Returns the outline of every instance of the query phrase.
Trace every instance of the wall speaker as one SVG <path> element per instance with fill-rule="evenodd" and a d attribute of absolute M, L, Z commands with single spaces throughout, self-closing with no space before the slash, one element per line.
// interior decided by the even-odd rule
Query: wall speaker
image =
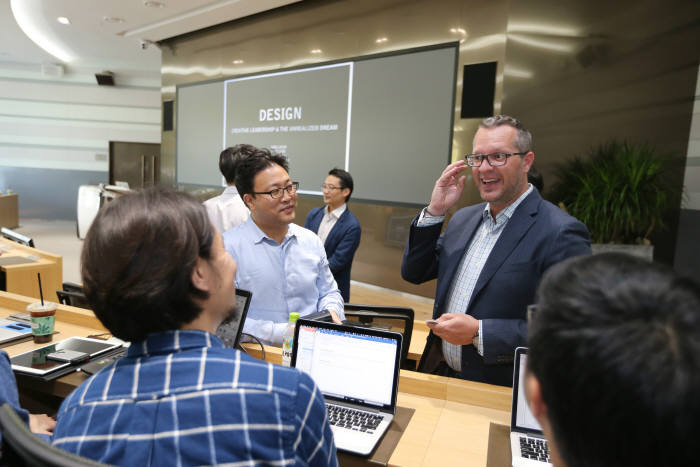
<path fill-rule="evenodd" d="M 105 86 L 113 86 L 115 85 L 113 72 L 109 71 L 103 71 L 103 72 L 95 74 L 96 79 L 98 85 Z"/>
<path fill-rule="evenodd" d="M 163 101 L 163 131 L 173 131 L 173 100 Z"/>
<path fill-rule="evenodd" d="M 486 62 L 477 64 L 465 65 L 463 71 L 463 80 L 461 110 L 461 118 L 484 118 L 492 116 L 494 111 L 494 102 L 497 62 Z"/>

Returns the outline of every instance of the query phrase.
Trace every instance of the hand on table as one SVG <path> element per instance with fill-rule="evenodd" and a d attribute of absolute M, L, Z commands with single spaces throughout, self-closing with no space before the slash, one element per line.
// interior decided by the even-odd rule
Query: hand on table
<path fill-rule="evenodd" d="M 30 429 L 33 433 L 51 435 L 56 425 L 56 420 L 49 416 L 45 414 L 29 414 L 29 425 Z"/>

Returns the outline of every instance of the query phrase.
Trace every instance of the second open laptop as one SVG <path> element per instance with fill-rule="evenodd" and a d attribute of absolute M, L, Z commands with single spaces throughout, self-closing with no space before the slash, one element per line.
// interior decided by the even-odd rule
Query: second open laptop
<path fill-rule="evenodd" d="M 525 394 L 524 388 L 527 358 L 527 347 L 518 347 L 515 351 L 512 404 L 510 434 L 512 461 L 512 467 L 551 467 L 548 444 L 543 435 L 542 429 L 530 410 Z"/>
<path fill-rule="evenodd" d="M 311 320 L 298 319 L 295 331 L 292 359 L 292 366 L 310 374 L 324 396 L 337 449 L 361 455 L 369 455 L 387 430 L 395 414 L 402 341 L 401 334 L 389 331 L 351 326 Z"/>
<path fill-rule="evenodd" d="M 240 340 L 245 321 L 252 297 L 252 292 L 236 288 L 236 301 L 237 313 L 230 319 L 221 324 L 218 328 L 216 334 L 227 347 L 235 348 L 239 347 Z"/>

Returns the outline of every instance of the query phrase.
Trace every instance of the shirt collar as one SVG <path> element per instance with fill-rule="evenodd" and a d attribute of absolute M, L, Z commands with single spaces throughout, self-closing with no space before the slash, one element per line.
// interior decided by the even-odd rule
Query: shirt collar
<path fill-rule="evenodd" d="M 227 186 L 223 192 L 223 194 L 238 195 L 238 192 L 235 186 Z"/>
<path fill-rule="evenodd" d="M 199 330 L 172 330 L 170 331 L 149 334 L 146 339 L 140 342 L 135 342 L 131 344 L 127 351 L 127 357 L 138 357 L 159 354 L 166 354 L 193 348 L 210 347 L 225 347 L 219 338 L 207 332 Z"/>
<path fill-rule="evenodd" d="M 522 194 L 512 203 L 496 215 L 495 223 L 497 224 L 504 220 L 506 221 L 510 219 L 517 208 L 522 202 L 533 190 L 533 187 L 530 183 L 527 190 Z M 491 219 L 493 218 L 490 214 L 490 204 L 486 203 L 482 216 L 484 220 Z"/>
<path fill-rule="evenodd" d="M 337 219 L 344 213 L 347 208 L 347 206 L 344 202 L 341 206 L 332 211 L 328 212 L 328 207 L 326 207 L 324 215 L 329 215 L 334 217 Z"/>
<path fill-rule="evenodd" d="M 273 242 L 277 245 L 277 241 L 276 241 L 265 234 L 257 225 L 254 221 L 252 216 L 249 216 L 244 225 L 246 225 L 249 232 L 252 237 L 253 243 L 258 244 L 266 240 Z M 286 234 L 282 243 L 286 243 L 290 238 L 296 237 L 295 224 L 290 223 Z"/>

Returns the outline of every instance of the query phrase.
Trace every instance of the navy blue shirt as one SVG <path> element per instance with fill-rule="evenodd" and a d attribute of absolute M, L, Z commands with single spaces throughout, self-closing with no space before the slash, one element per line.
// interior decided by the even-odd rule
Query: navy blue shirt
<path fill-rule="evenodd" d="M 94 375 L 74 391 L 61 405 L 53 441 L 60 448 L 106 463 L 121 465 L 192 465 L 234 463 L 244 464 L 337 466 L 336 451 L 322 395 L 310 377 L 296 370 L 257 360 L 241 352 L 225 347 L 217 337 L 205 332 L 188 330 L 151 334 L 145 341 L 132 344 L 125 357 Z"/>

